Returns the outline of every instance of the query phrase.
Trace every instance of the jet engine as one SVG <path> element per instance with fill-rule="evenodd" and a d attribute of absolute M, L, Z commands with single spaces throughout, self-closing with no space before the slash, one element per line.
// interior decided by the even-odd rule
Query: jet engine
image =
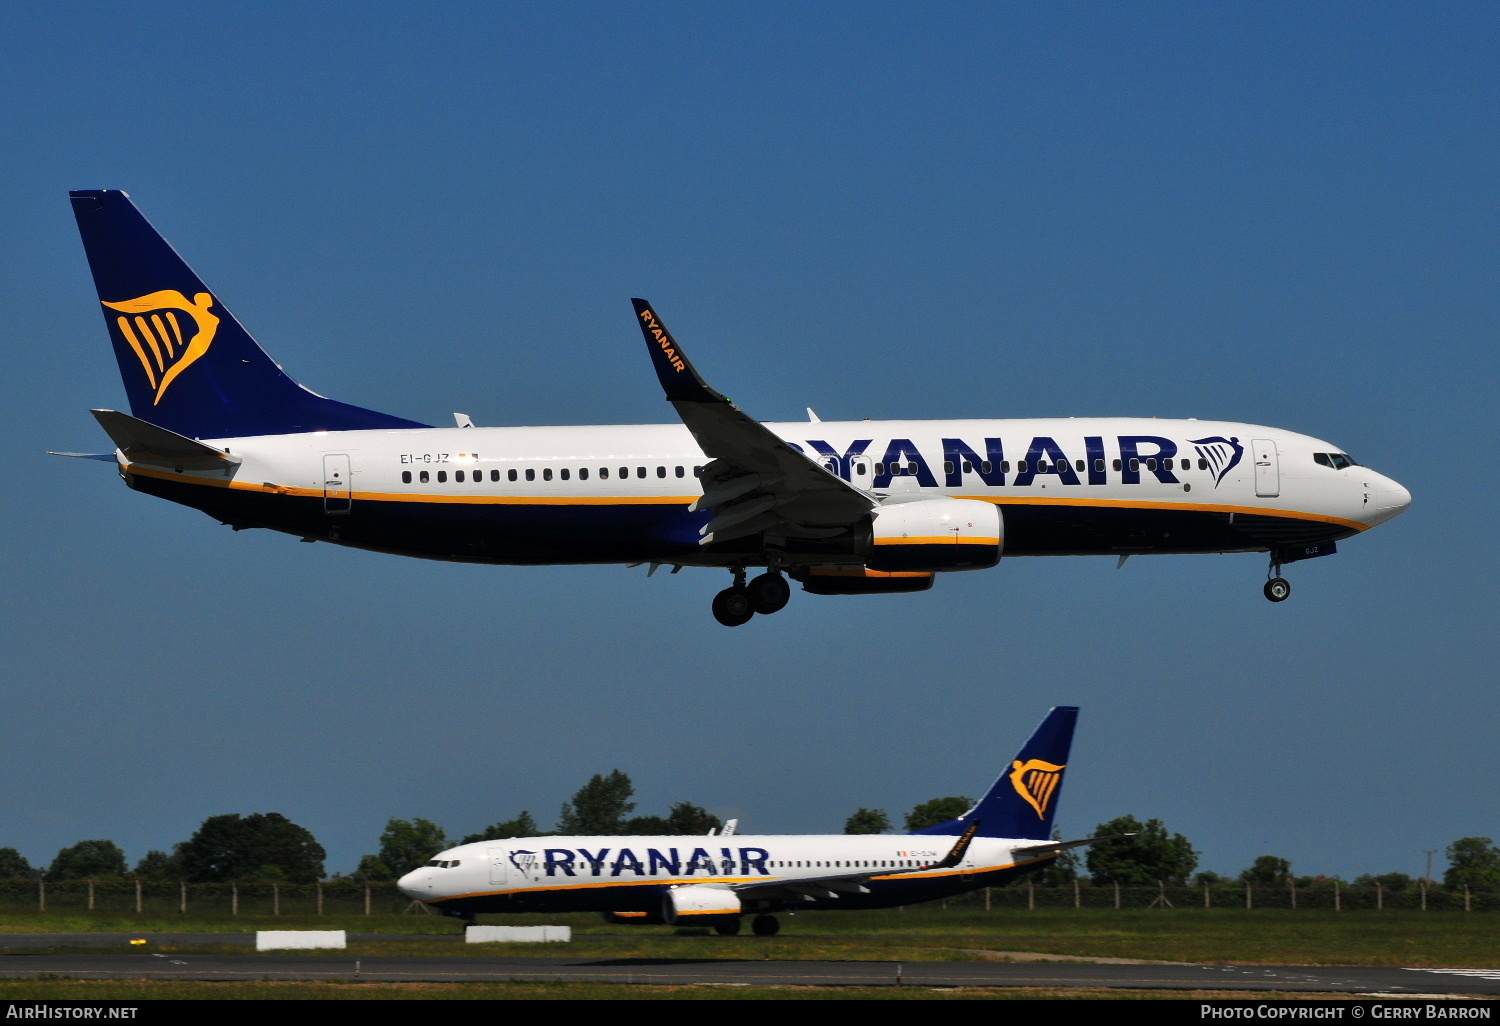
<path fill-rule="evenodd" d="M 688 923 L 711 923 L 717 918 L 739 916 L 743 910 L 738 894 L 726 888 L 699 884 L 672 887 L 663 896 L 662 917 L 668 925 L 680 925 Z"/>
<path fill-rule="evenodd" d="M 935 498 L 879 506 L 873 513 L 871 548 L 866 564 L 869 570 L 884 572 L 942 572 L 990 568 L 998 564 L 1003 546 L 1003 518 L 997 505 L 979 500 Z"/>

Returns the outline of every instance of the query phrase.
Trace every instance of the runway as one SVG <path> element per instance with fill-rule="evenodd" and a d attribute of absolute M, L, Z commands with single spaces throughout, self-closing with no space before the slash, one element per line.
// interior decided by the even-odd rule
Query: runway
<path fill-rule="evenodd" d="M 327 953 L 164 954 L 143 952 L 0 953 L 0 979 L 35 978 L 199 980 L 358 980 L 384 982 L 422 982 L 581 981 L 678 985 L 1004 987 L 1230 990 L 1408 995 L 1468 994 L 1500 997 L 1500 970 L 1444 970 L 1363 967 L 977 962 L 778 961 L 774 960 L 444 956 L 350 956 Z"/>

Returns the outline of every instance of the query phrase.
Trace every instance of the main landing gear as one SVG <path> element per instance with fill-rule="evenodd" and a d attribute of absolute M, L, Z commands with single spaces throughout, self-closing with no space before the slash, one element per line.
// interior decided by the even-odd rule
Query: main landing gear
<path fill-rule="evenodd" d="M 779 931 L 780 925 L 776 917 L 769 915 L 759 915 L 752 922 L 752 931 L 755 936 L 766 937 L 776 936 Z"/>
<path fill-rule="evenodd" d="M 1272 561 L 1268 574 L 1268 579 L 1263 588 L 1263 593 L 1268 600 L 1274 602 L 1281 602 L 1287 599 L 1291 592 L 1291 584 L 1281 576 L 1281 564 Z"/>
<path fill-rule="evenodd" d="M 735 584 L 715 595 L 712 606 L 713 615 L 724 626 L 739 626 L 749 621 L 756 614 L 769 615 L 786 607 L 791 595 L 790 585 L 778 569 L 772 569 L 746 583 L 744 567 L 735 567 Z"/>

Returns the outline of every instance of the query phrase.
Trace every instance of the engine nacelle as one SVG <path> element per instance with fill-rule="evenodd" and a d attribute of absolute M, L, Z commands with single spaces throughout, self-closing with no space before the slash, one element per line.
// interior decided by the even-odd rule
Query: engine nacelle
<path fill-rule="evenodd" d="M 872 546 L 866 565 L 871 570 L 890 572 L 928 571 L 940 572 L 991 568 L 998 563 L 1003 547 L 1003 520 L 998 506 L 981 500 L 934 498 L 881 506 L 874 511 Z"/>
<path fill-rule="evenodd" d="M 739 895 L 727 888 L 696 884 L 673 887 L 664 894 L 662 905 L 662 917 L 668 925 L 680 925 L 688 923 L 711 923 L 715 920 L 740 915 L 743 910 Z"/>

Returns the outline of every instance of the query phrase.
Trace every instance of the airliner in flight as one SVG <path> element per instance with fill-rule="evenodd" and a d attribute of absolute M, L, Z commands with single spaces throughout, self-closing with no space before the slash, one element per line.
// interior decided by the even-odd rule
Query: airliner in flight
<path fill-rule="evenodd" d="M 841 835 L 578 836 L 548 836 L 477 842 L 444 850 L 397 882 L 403 894 L 471 923 L 479 913 L 528 912 L 601 912 L 609 922 L 633 924 L 705 925 L 725 934 L 739 933 L 742 916 L 751 915 L 753 933 L 769 937 L 780 930 L 774 913 L 804 909 L 873 909 L 925 902 L 1007 882 L 1049 864 L 1062 851 L 1125 835 L 1054 842 L 1052 827 L 1078 713 L 1077 707 L 1054 707 L 978 804 L 957 818 L 911 834 Z"/>
<path fill-rule="evenodd" d="M 635 316 L 677 424 L 478 428 L 460 413 L 453 428 L 435 427 L 318 396 L 283 372 L 120 190 L 74 191 L 70 197 L 132 412 L 92 411 L 117 448 L 113 454 L 72 454 L 114 462 L 128 487 L 203 511 L 235 529 L 269 528 L 302 538 L 408 556 L 491 564 L 606 564 L 719 568 L 734 578 L 712 601 L 715 618 L 732 627 L 785 607 L 794 581 L 815 595 L 848 595 L 926 591 L 938 574 L 992 568 L 1003 556 L 1107 555 L 1118 558 L 1157 553 L 1267 552 L 1266 597 L 1279 603 L 1291 593 L 1282 565 L 1335 552 L 1336 544 L 1406 510 L 1411 495 L 1396 481 L 1359 464 L 1335 444 L 1283 429 L 1229 422 L 1132 418 L 871 421 L 759 423 L 705 383 L 649 303 L 634 299 Z"/>

